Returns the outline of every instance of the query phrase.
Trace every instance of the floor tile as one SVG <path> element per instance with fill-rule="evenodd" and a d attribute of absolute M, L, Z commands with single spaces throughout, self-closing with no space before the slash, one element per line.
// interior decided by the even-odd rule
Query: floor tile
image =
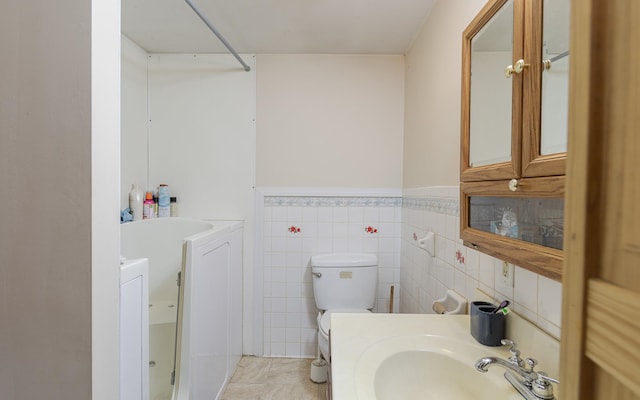
<path fill-rule="evenodd" d="M 326 384 L 318 384 L 310 381 L 310 373 L 311 359 L 277 358 L 271 358 L 247 356 L 243 356 L 223 395 L 222 400 L 325 400 Z"/>

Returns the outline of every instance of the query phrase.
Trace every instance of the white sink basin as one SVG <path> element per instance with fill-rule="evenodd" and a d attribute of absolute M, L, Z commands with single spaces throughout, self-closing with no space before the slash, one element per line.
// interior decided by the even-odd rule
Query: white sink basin
<path fill-rule="evenodd" d="M 486 373 L 481 373 L 475 370 L 474 365 L 475 361 L 486 356 L 502 356 L 490 348 L 447 337 L 432 335 L 396 336 L 384 339 L 373 344 L 362 353 L 355 366 L 354 381 L 359 399 L 395 400 L 400 399 L 406 400 L 417 399 L 423 400 L 436 399 L 475 400 L 493 399 L 523 400 L 503 376 L 504 370 L 497 367 Z"/>

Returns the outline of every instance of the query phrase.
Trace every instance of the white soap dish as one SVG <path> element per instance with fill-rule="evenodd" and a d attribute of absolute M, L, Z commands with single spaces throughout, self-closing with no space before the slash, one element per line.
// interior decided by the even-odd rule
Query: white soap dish
<path fill-rule="evenodd" d="M 468 301 L 463 297 L 456 292 L 452 290 L 447 290 L 445 297 L 441 299 L 435 301 L 432 306 L 433 310 L 436 314 L 466 314 L 466 310 Z"/>

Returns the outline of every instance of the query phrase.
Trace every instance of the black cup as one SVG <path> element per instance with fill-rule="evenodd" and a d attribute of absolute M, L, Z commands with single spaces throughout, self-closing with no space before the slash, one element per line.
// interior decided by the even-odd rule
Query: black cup
<path fill-rule="evenodd" d="M 497 306 L 491 303 L 482 301 L 471 302 L 470 313 L 470 328 L 472 336 L 481 344 L 489 346 L 501 346 L 501 341 L 504 337 L 505 327 L 505 316 L 502 312 L 494 313 Z"/>

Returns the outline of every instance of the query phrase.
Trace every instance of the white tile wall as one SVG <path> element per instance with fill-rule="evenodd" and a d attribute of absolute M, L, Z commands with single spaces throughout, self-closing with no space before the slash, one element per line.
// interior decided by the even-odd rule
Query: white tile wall
<path fill-rule="evenodd" d="M 328 252 L 372 252 L 379 256 L 379 284 L 375 312 L 388 312 L 390 286 L 394 284 L 394 312 L 417 313 L 432 313 L 432 302 L 443 296 L 450 287 L 471 300 L 477 287 L 498 301 L 509 299 L 511 308 L 556 338 L 560 336 L 562 287 L 560 283 L 510 264 L 506 264 L 510 279 L 503 278 L 504 262 L 464 246 L 459 238 L 459 222 L 458 187 L 435 187 L 406 192 L 404 198 L 377 196 L 265 196 L 262 208 L 262 334 L 263 356 L 310 357 L 315 355 L 317 309 L 314 302 L 309 263 L 310 255 Z M 413 239 L 423 237 L 429 230 L 436 233 L 436 257 L 429 256 Z M 377 229 L 377 233 L 367 233 L 367 226 Z"/>
<path fill-rule="evenodd" d="M 378 293 L 374 311 L 388 312 L 390 286 L 395 285 L 394 310 L 399 311 L 400 264 L 402 199 L 398 197 L 371 197 L 354 195 L 349 197 L 331 196 L 265 196 L 262 212 L 263 218 L 262 253 L 263 277 L 263 354 L 267 356 L 308 357 L 315 356 L 317 310 L 314 300 L 309 260 L 312 254 L 331 252 L 370 252 L 378 255 Z M 378 231 L 374 233 L 366 232 L 369 227 Z"/>
<path fill-rule="evenodd" d="M 446 290 L 452 288 L 467 298 L 473 300 L 475 289 L 479 288 L 493 298 L 497 302 L 507 299 L 511 302 L 511 309 L 529 320 L 556 338 L 560 337 L 562 287 L 560 283 L 510 264 L 506 265 L 509 276 L 508 280 L 503 277 L 504 262 L 464 246 L 459 237 L 459 187 L 435 187 L 407 191 L 403 196 L 402 219 L 402 237 L 400 291 L 400 311 L 407 313 L 432 313 L 432 302 L 444 296 Z M 428 231 L 434 231 L 436 235 L 436 257 L 429 256 L 427 252 L 421 249 L 414 237 L 421 238 Z"/>

